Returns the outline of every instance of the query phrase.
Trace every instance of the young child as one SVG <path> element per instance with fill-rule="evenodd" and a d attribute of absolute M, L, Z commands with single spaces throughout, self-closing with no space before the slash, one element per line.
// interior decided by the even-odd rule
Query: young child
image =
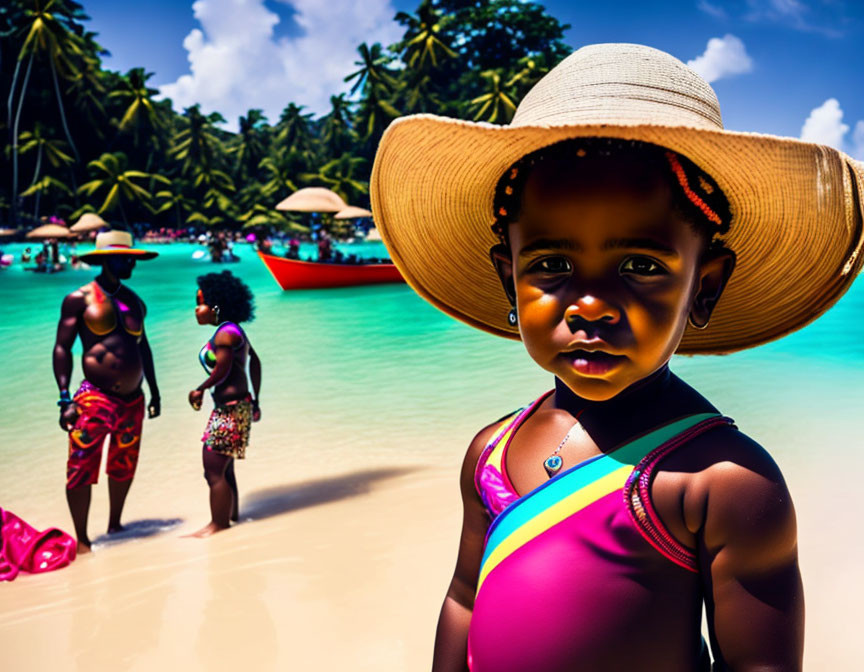
<path fill-rule="evenodd" d="M 200 350 L 199 359 L 208 376 L 204 382 L 189 393 L 188 400 L 193 409 L 200 410 L 205 389 L 212 389 L 214 405 L 203 436 L 202 456 L 206 479 L 210 489 L 211 522 L 192 536 L 204 537 L 228 528 L 231 520 L 238 521 L 238 492 L 234 468 L 234 459 L 244 459 L 252 422 L 260 420 L 259 396 L 261 381 L 261 362 L 240 324 L 254 318 L 253 296 L 247 285 L 229 271 L 198 276 L 195 315 L 199 324 L 216 326 L 215 332 Z M 254 394 L 250 394 L 247 376 L 247 361 Z"/>
<path fill-rule="evenodd" d="M 592 670 L 708 671 L 711 657 L 700 632 L 704 604 L 715 669 L 799 670 L 802 664 L 804 603 L 797 557 L 795 513 L 783 477 L 770 456 L 668 367 L 672 353 L 709 354 L 745 349 L 782 336 L 823 313 L 849 286 L 861 266 L 863 169 L 838 151 L 793 140 L 723 131 L 715 92 L 697 74 L 669 55 L 637 44 L 586 46 L 565 59 L 527 94 L 508 128 L 421 115 L 397 120 L 381 140 L 370 189 L 376 222 L 399 270 L 419 294 L 452 316 L 488 332 L 521 339 L 532 360 L 555 376 L 553 391 L 480 431 L 469 446 L 461 476 L 464 518 L 456 569 L 440 614 L 432 669 L 482 672 Z"/>

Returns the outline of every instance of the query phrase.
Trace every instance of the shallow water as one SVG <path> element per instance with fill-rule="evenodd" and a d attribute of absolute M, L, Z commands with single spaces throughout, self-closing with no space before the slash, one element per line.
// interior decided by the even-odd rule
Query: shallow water
<path fill-rule="evenodd" d="M 189 410 L 185 395 L 204 378 L 196 353 L 211 331 L 194 322 L 196 275 L 228 268 L 244 279 L 256 294 L 257 318 L 246 329 L 263 362 L 262 421 L 254 427 L 248 460 L 237 471 L 251 516 L 277 516 L 292 510 L 292 500 L 311 496 L 311 490 L 294 491 L 287 487 L 301 475 L 316 478 L 315 492 L 331 476 L 355 471 L 433 467 L 452 471 L 454 482 L 465 447 L 480 427 L 538 396 L 553 382 L 529 360 L 519 343 L 498 339 L 472 329 L 435 310 L 404 285 L 283 293 L 248 245 L 238 246 L 241 263 L 219 266 L 191 258 L 197 245 L 152 245 L 161 257 L 138 265 L 129 284 L 148 305 L 146 328 L 154 353 L 163 406 L 162 417 L 145 423 L 139 471 L 127 505 L 127 519 L 138 521 L 129 534 L 129 544 L 207 519 L 206 489 L 200 476 L 200 436 L 206 415 Z M 675 358 L 671 367 L 770 451 L 786 474 L 798 509 L 808 616 L 808 660 L 814 663 L 839 662 L 854 645 L 856 623 L 837 614 L 855 614 L 864 595 L 856 572 L 864 545 L 859 539 L 856 494 L 863 466 L 861 409 L 864 402 L 864 348 L 859 317 L 864 309 L 864 284 L 859 280 L 839 303 L 817 322 L 786 338 L 751 351 L 720 357 Z M 40 527 L 55 525 L 71 529 L 64 498 L 65 437 L 57 425 L 56 390 L 51 367 L 51 353 L 62 296 L 93 278 L 94 271 L 67 271 L 51 275 L 26 274 L 17 264 L 0 272 L 0 342 L 3 348 L 0 387 L 0 503 Z M 101 532 L 105 510 L 104 474 L 94 496 L 91 528 L 94 539 Z M 384 248 L 370 244 L 362 252 L 382 256 Z M 21 246 L 6 245 L 17 257 Z"/>

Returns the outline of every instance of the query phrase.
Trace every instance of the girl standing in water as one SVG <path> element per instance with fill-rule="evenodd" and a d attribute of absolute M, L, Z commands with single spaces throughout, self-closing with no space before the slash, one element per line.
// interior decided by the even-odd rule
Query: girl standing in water
<path fill-rule="evenodd" d="M 240 323 L 252 321 L 254 314 L 253 297 L 249 287 L 229 271 L 198 276 L 195 315 L 199 324 L 217 326 L 214 334 L 200 350 L 199 359 L 209 377 L 188 395 L 189 403 L 196 411 L 201 409 L 204 390 L 211 389 L 214 405 L 204 433 L 202 454 L 206 480 L 210 488 L 211 522 L 192 536 L 204 537 L 228 528 L 231 520 L 238 521 L 238 493 L 234 467 L 234 459 L 244 459 L 249 437 L 251 423 L 260 420 L 259 396 L 261 381 L 261 363 Z M 247 380 L 247 362 L 252 385 L 252 395 Z"/>
<path fill-rule="evenodd" d="M 433 665 L 435 671 L 508 672 L 590 670 L 697 671 L 714 670 L 799 670 L 802 664 L 804 608 L 794 508 L 782 474 L 767 452 L 668 368 L 672 354 L 719 354 L 756 346 L 802 327 L 826 310 L 847 290 L 861 266 L 864 168 L 839 151 L 790 139 L 724 131 L 715 92 L 696 73 L 668 54 L 644 46 L 612 44 L 581 48 L 548 73 L 523 99 L 509 128 L 424 115 L 397 119 L 387 130 L 377 151 L 370 191 L 376 223 L 396 265 L 416 292 L 447 313 L 492 334 L 521 340 L 534 362 L 554 376 L 553 390 L 479 431 L 466 452 L 461 475 L 463 522 L 456 567 L 439 618 Z M 703 605 L 707 614 L 711 653 L 700 635 Z"/>

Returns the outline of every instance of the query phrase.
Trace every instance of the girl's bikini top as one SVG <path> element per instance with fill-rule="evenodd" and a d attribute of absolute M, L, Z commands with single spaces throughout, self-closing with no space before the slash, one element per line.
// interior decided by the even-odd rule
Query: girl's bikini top
<path fill-rule="evenodd" d="M 240 337 L 240 342 L 232 348 L 235 352 L 243 350 L 248 342 L 244 331 L 238 324 L 226 321 L 219 325 L 211 338 L 204 344 L 199 352 L 199 361 L 206 372 L 211 374 L 217 362 L 214 341 L 217 334 L 224 328 L 236 330 Z M 240 357 L 235 356 L 232 362 L 232 366 L 236 364 L 245 366 L 245 361 L 241 361 Z"/>
<path fill-rule="evenodd" d="M 138 299 L 140 317 L 134 314 L 130 307 L 116 296 L 109 295 L 95 280 L 80 289 L 85 298 L 86 306 L 83 315 L 83 321 L 88 330 L 98 336 L 104 336 L 115 330 L 119 325 L 129 334 L 136 337 L 140 337 L 143 331 L 143 308 Z"/>

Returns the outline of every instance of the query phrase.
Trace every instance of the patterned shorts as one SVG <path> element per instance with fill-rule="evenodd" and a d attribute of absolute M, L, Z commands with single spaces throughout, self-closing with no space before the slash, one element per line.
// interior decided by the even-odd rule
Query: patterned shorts
<path fill-rule="evenodd" d="M 81 412 L 69 434 L 69 453 L 67 463 L 67 489 L 93 484 L 97 482 L 104 441 L 110 434 L 106 472 L 110 478 L 120 481 L 133 479 L 138 460 L 145 404 L 143 394 L 128 402 L 106 394 L 85 380 L 72 399 L 78 406 Z"/>
<path fill-rule="evenodd" d="M 202 440 L 206 449 L 240 459 L 244 459 L 246 450 L 249 440 L 250 428 L 252 420 L 252 405 L 250 397 L 217 405 L 212 411 L 203 435 Z"/>

